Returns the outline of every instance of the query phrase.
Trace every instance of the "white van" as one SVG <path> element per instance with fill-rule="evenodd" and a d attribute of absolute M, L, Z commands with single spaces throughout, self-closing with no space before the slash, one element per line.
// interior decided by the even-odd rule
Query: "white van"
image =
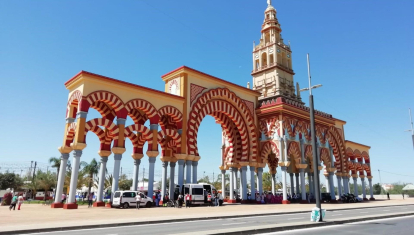
<path fill-rule="evenodd" d="M 208 193 L 218 192 L 217 191 L 213 185 L 202 183 L 198 183 L 200 184 L 184 184 L 182 187 L 183 196 L 184 196 L 188 193 L 191 195 L 192 199 L 191 201 L 192 205 L 202 205 L 207 204 L 207 197 Z M 177 195 L 179 194 L 179 186 L 177 185 L 175 190 Z M 223 201 L 222 197 L 220 197 L 220 201 L 219 202 L 221 206 L 223 202 Z"/>
<path fill-rule="evenodd" d="M 137 191 L 115 191 L 112 204 L 112 207 L 121 208 L 137 207 L 136 206 L 136 200 L 135 198 L 138 193 L 141 197 L 140 207 L 151 207 L 153 204 L 153 199 L 144 195 L 144 193 Z"/>

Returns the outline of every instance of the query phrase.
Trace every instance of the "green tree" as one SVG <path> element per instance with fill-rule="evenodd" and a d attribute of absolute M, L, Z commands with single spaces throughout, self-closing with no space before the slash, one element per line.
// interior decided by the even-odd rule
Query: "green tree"
<path fill-rule="evenodd" d="M 43 189 L 45 192 L 44 196 L 44 200 L 46 201 L 46 197 L 47 191 L 51 190 L 52 187 L 56 185 L 56 178 L 54 174 L 48 171 L 46 172 L 38 171 L 35 181 L 37 181 L 36 185 L 37 189 Z"/>
<path fill-rule="evenodd" d="M 210 184 L 210 180 L 208 176 L 204 176 L 204 177 L 198 180 L 198 183 L 205 183 Z"/>
<path fill-rule="evenodd" d="M 24 185 L 23 180 L 19 175 L 12 173 L 7 172 L 3 174 L 1 172 L 0 175 L 0 189 L 3 189 L 12 188 L 16 190 L 20 188 L 20 187 Z"/>
<path fill-rule="evenodd" d="M 60 159 L 55 157 L 51 157 L 49 160 L 49 164 L 50 163 L 52 168 L 56 168 L 57 170 L 57 175 L 56 173 L 57 179 L 58 179 L 60 168 L 61 161 Z"/>
<path fill-rule="evenodd" d="M 121 175 L 121 176 L 119 180 L 118 187 L 121 190 L 129 190 L 132 186 L 132 179 L 128 179 L 126 175 L 125 174 Z"/>
<path fill-rule="evenodd" d="M 88 184 L 88 195 L 90 194 L 94 176 L 95 176 L 98 174 L 99 170 L 99 165 L 95 159 L 94 157 L 89 164 L 83 161 L 79 164 L 84 168 L 82 170 L 87 177 L 86 177 L 87 179 L 86 180 Z"/>
<path fill-rule="evenodd" d="M 373 193 L 376 194 L 381 194 L 382 188 L 380 184 L 378 183 L 376 184 L 374 184 L 373 187 Z"/>
<path fill-rule="evenodd" d="M 268 172 L 264 172 L 262 175 L 262 182 L 263 190 L 266 191 L 272 191 L 272 175 Z"/>

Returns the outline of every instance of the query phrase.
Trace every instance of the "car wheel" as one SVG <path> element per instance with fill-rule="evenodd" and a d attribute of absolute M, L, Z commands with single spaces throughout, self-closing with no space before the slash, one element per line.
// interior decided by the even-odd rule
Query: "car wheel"
<path fill-rule="evenodd" d="M 151 202 L 147 202 L 146 205 L 147 208 L 151 208 Z"/>
<path fill-rule="evenodd" d="M 124 203 L 123 206 L 124 210 L 125 209 L 129 208 L 129 204 L 128 203 Z"/>

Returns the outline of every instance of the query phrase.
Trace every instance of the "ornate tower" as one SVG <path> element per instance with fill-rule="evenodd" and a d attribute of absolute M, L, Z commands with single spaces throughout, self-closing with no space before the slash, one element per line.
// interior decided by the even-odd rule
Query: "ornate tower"
<path fill-rule="evenodd" d="M 290 46 L 285 44 L 281 34 L 282 30 L 276 16 L 276 9 L 271 5 L 271 0 L 267 0 L 268 5 L 264 13 L 265 17 L 262 25 L 260 42 L 257 46 L 255 42 L 253 45 L 253 70 L 251 75 L 253 76 L 253 89 L 261 92 L 262 94 L 259 98 L 259 100 L 269 99 L 270 98 L 283 97 L 297 101 L 302 102 L 300 96 L 299 92 L 295 93 L 295 88 L 293 76 L 295 74 L 292 68 L 292 52 Z"/>

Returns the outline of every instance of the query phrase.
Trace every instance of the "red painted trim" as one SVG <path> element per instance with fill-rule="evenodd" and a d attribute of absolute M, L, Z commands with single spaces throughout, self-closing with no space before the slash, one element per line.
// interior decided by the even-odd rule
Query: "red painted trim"
<path fill-rule="evenodd" d="M 75 203 L 66 203 L 68 204 L 64 204 L 63 209 L 78 209 L 78 205 Z"/>
<path fill-rule="evenodd" d="M 53 203 L 51 204 L 51 208 L 63 208 L 63 205 L 65 204 L 58 202 L 60 203 Z"/>
<path fill-rule="evenodd" d="M 282 204 L 290 204 L 290 201 L 286 200 L 282 200 Z"/>
<path fill-rule="evenodd" d="M 216 80 L 220 82 L 224 82 L 224 83 L 238 87 L 246 91 L 248 91 L 257 95 L 260 96 L 261 94 L 260 92 L 252 90 L 248 88 L 232 83 L 222 79 L 202 72 L 186 66 L 182 66 L 168 73 L 161 76 L 163 78 L 173 73 L 183 69 L 189 70 L 192 72 L 197 73 L 201 75 L 207 76 L 212 79 Z"/>
<path fill-rule="evenodd" d="M 82 71 L 77 74 L 66 82 L 65 81 L 65 86 L 66 86 L 70 83 L 76 80 L 79 76 L 84 74 L 87 75 L 95 76 L 100 78 L 106 80 L 118 83 L 125 85 L 128 85 L 137 88 L 149 91 L 149 92 L 153 92 L 168 96 L 173 98 L 178 99 L 184 100 L 186 98 L 179 96 L 173 95 L 168 93 L 157 90 L 151 88 L 145 87 L 127 82 L 126 82 L 108 77 L 93 73 L 85 71 L 82 70 Z"/>
<path fill-rule="evenodd" d="M 93 207 L 105 207 L 105 202 L 94 202 L 93 205 Z"/>
<path fill-rule="evenodd" d="M 237 203 L 235 199 L 229 199 L 228 198 L 227 203 Z"/>

